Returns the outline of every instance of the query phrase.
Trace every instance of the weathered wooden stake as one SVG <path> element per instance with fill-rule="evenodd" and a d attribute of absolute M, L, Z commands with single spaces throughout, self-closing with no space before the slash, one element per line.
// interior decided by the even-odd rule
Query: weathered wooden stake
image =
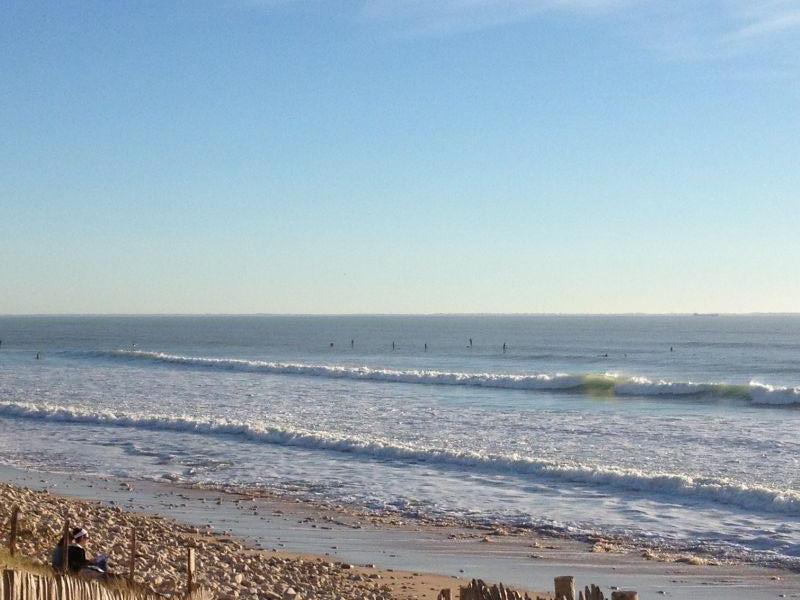
<path fill-rule="evenodd" d="M 187 594 L 187 597 L 191 595 L 193 591 L 194 587 L 195 569 L 196 565 L 195 562 L 195 548 L 191 546 L 187 548 L 187 586 L 186 590 Z"/>
<path fill-rule="evenodd" d="M 65 518 L 63 534 L 61 545 L 62 552 L 61 559 L 61 568 L 65 573 L 68 569 L 68 559 L 70 540 L 70 527 L 69 520 Z"/>
<path fill-rule="evenodd" d="M 611 600 L 639 600 L 638 593 L 635 591 L 624 591 L 621 590 L 617 591 L 613 591 L 611 595 Z"/>
<path fill-rule="evenodd" d="M 605 600 L 602 592 L 600 588 L 592 583 L 591 587 L 585 587 L 586 593 L 586 600 Z"/>
<path fill-rule="evenodd" d="M 451 591 L 449 588 L 445 588 L 440 591 L 437 597 L 437 600 L 451 600 Z"/>
<path fill-rule="evenodd" d="M 133 584 L 135 575 L 136 555 L 136 546 L 137 542 L 136 529 L 134 526 L 131 531 L 129 565 L 128 579 L 129 583 Z"/>
<path fill-rule="evenodd" d="M 562 576 L 558 577 L 555 577 L 554 581 L 555 591 L 555 600 L 575 600 L 576 596 L 575 585 L 575 578 L 572 576 Z"/>
<path fill-rule="evenodd" d="M 10 531 L 8 545 L 9 554 L 14 557 L 16 550 L 16 545 L 18 530 L 19 507 L 15 505 L 12 511 L 10 521 Z"/>
<path fill-rule="evenodd" d="M 17 572 L 11 569 L 4 569 L 2 573 L 3 586 L 4 598 L 14 598 L 15 585 L 16 581 L 19 576 Z"/>

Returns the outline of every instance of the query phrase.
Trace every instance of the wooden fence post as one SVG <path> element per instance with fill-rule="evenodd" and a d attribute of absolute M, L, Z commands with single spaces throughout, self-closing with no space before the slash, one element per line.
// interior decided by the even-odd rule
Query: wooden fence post
<path fill-rule="evenodd" d="M 15 589 L 16 587 L 17 575 L 15 571 L 11 569 L 4 569 L 2 573 L 4 598 L 12 599 L 18 597 L 19 591 Z"/>
<path fill-rule="evenodd" d="M 187 548 L 187 582 L 186 593 L 188 598 L 191 595 L 194 589 L 195 569 L 196 565 L 195 556 L 195 548 L 191 546 Z"/>
<path fill-rule="evenodd" d="M 591 584 L 591 586 L 586 586 L 584 596 L 585 600 L 605 600 L 604 596 L 601 590 L 597 585 Z"/>
<path fill-rule="evenodd" d="M 129 565 L 128 580 L 130 584 L 134 583 L 135 572 L 136 556 L 136 547 L 137 543 L 136 528 L 134 527 L 131 531 Z"/>
<path fill-rule="evenodd" d="M 437 600 L 451 600 L 451 590 L 448 588 L 443 588 L 439 593 L 437 597 Z"/>
<path fill-rule="evenodd" d="M 554 581 L 555 593 L 555 600 L 575 600 L 576 596 L 575 589 L 575 580 L 573 576 L 561 576 L 559 577 L 555 577 Z"/>
<path fill-rule="evenodd" d="M 61 555 L 61 569 L 65 572 L 69 571 L 68 570 L 69 563 L 68 559 L 70 542 L 70 527 L 69 520 L 65 519 L 64 525 L 63 536 L 61 543 L 62 554 Z"/>
<path fill-rule="evenodd" d="M 16 552 L 16 545 L 18 530 L 19 506 L 15 505 L 12 510 L 10 521 L 10 531 L 8 545 L 9 554 L 13 557 Z"/>

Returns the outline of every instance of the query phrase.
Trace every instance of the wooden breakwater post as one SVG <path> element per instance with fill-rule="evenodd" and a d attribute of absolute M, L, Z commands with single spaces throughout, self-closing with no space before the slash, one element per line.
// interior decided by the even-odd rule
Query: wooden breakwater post
<path fill-rule="evenodd" d="M 187 549 L 187 574 L 186 597 L 190 597 L 194 589 L 196 562 L 195 548 L 190 545 Z"/>
<path fill-rule="evenodd" d="M 478 579 L 473 579 L 468 585 L 459 587 L 459 600 L 532 600 L 527 593 L 523 594 L 506 587 L 501 583 L 495 584 L 490 587 L 482 580 Z M 437 600 L 443 600 L 450 597 L 450 589 L 443 589 L 439 594 Z M 538 597 L 537 595 L 537 600 L 545 600 Z"/>
<path fill-rule="evenodd" d="M 451 591 L 449 588 L 445 588 L 441 590 L 437 596 L 437 600 L 451 600 Z"/>
<path fill-rule="evenodd" d="M 611 600 L 639 600 L 638 593 L 635 591 L 625 591 L 620 590 L 616 591 L 613 591 L 611 595 Z"/>
<path fill-rule="evenodd" d="M 468 585 L 459 587 L 459 600 L 534 600 L 526 593 L 522 593 L 506 587 L 501 583 L 490 586 L 480 579 L 473 579 Z M 607 600 L 599 587 L 595 585 L 587 586 L 576 595 L 575 577 L 570 576 L 561 576 L 554 579 L 555 589 L 554 600 Z M 626 591 L 618 590 L 613 592 L 610 600 L 639 600 L 638 592 L 632 591 Z M 450 598 L 449 589 L 444 589 L 439 592 L 436 600 L 446 600 Z M 537 595 L 535 600 L 546 600 Z"/>
<path fill-rule="evenodd" d="M 67 573 L 69 564 L 68 557 L 69 559 L 70 533 L 70 528 L 69 519 L 65 518 L 62 540 L 61 541 L 61 570 Z"/>
<path fill-rule="evenodd" d="M 606 600 L 601 590 L 597 585 L 591 584 L 591 586 L 586 586 L 583 592 L 579 592 L 578 600 Z"/>
<path fill-rule="evenodd" d="M 572 576 L 560 576 L 554 578 L 555 600 L 576 600 L 576 595 L 575 578 Z"/>
<path fill-rule="evenodd" d="M 130 584 L 134 583 L 135 576 L 137 535 L 136 534 L 136 529 L 134 526 L 131 530 L 131 534 L 129 550 L 128 580 Z"/>
<path fill-rule="evenodd" d="M 10 529 L 8 543 L 8 549 L 10 556 L 14 556 L 16 552 L 16 545 L 18 533 L 19 510 L 19 506 L 15 505 L 12 510 L 10 521 Z"/>

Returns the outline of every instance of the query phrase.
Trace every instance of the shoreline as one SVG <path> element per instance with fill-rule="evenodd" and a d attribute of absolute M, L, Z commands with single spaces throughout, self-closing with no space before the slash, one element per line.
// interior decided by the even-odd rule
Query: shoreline
<path fill-rule="evenodd" d="M 800 596 L 800 575 L 787 570 L 739 564 L 702 564 L 702 561 L 663 562 L 642 557 L 642 552 L 597 540 L 592 543 L 544 535 L 540 532 L 498 530 L 490 527 L 469 527 L 456 523 L 432 523 L 395 515 L 372 516 L 347 508 L 324 507 L 298 500 L 184 486 L 169 482 L 134 481 L 102 477 L 72 476 L 0 466 L 0 481 L 37 490 L 45 490 L 66 498 L 93 502 L 143 518 L 170 519 L 197 535 L 234 540 L 234 549 L 265 550 L 271 557 L 285 556 L 313 562 L 327 561 L 376 566 L 367 572 L 385 585 L 393 581 L 392 598 L 434 598 L 442 587 L 458 588 L 458 582 L 472 577 L 503 583 L 521 590 L 550 590 L 554 576 L 575 575 L 579 587 L 595 582 L 609 595 L 614 587 L 638 590 L 641 598 L 655 598 L 670 595 L 712 600 L 734 597 L 759 599 Z"/>
<path fill-rule="evenodd" d="M 679 563 L 714 566 L 742 566 L 773 569 L 800 574 L 800 565 L 777 559 L 761 563 L 738 556 L 722 556 L 698 544 L 687 540 L 670 547 L 664 547 L 661 540 L 656 544 L 648 544 L 641 538 L 634 538 L 612 533 L 602 533 L 588 529 L 576 529 L 569 526 L 517 524 L 498 520 L 469 519 L 464 517 L 410 513 L 394 508 L 373 509 L 337 503 L 330 500 L 316 501 L 262 488 L 228 485 L 214 485 L 194 484 L 178 480 L 168 479 L 169 485 L 181 489 L 224 494 L 229 496 L 263 500 L 269 502 L 282 502 L 310 507 L 320 511 L 329 511 L 369 521 L 373 524 L 393 526 L 399 521 L 424 527 L 447 528 L 464 532 L 459 536 L 463 538 L 493 536 L 540 540 L 560 540 L 586 545 L 593 552 L 624 554 L 640 554 L 649 560 L 668 563 Z"/>

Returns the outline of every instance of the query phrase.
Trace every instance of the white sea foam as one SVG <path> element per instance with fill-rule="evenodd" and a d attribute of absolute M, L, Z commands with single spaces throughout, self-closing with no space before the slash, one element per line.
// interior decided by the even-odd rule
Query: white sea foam
<path fill-rule="evenodd" d="M 751 381 L 749 387 L 750 397 L 755 404 L 772 405 L 795 405 L 800 404 L 800 387 L 781 387 L 765 384 L 755 381 Z"/>
<path fill-rule="evenodd" d="M 296 375 L 403 383 L 416 383 L 440 385 L 459 385 L 483 387 L 516 389 L 555 390 L 576 388 L 586 384 L 586 377 L 563 374 L 523 374 L 517 375 L 509 374 L 450 372 L 431 370 L 400 370 L 370 367 L 366 366 L 355 367 L 260 361 L 228 358 L 189 357 L 158 352 L 132 351 L 118 351 L 112 354 L 118 356 L 150 360 L 165 363 L 232 370 L 265 372 L 273 374 Z"/>
<path fill-rule="evenodd" d="M 634 376 L 629 377 L 613 373 L 595 374 L 527 374 L 452 372 L 432 370 L 403 370 L 357 366 L 339 366 L 237 359 L 184 356 L 158 352 L 120 350 L 109 354 L 116 357 L 195 367 L 286 375 L 294 375 L 396 383 L 467 386 L 503 389 L 549 391 L 570 391 L 593 394 L 622 396 L 657 397 L 706 397 L 744 400 L 759 405 L 781 406 L 800 405 L 800 387 L 773 386 L 753 381 L 748 384 L 729 384 L 718 382 L 677 382 Z"/>
<path fill-rule="evenodd" d="M 587 464 L 571 461 L 542 460 L 517 454 L 499 454 L 453 450 L 443 447 L 418 446 L 377 437 L 340 435 L 336 433 L 284 427 L 262 422 L 246 422 L 234 420 L 151 414 L 140 414 L 108 410 L 88 410 L 73 406 L 0 401 L 0 416 L 60 422 L 124 427 L 219 436 L 238 436 L 248 441 L 346 453 L 365 459 L 391 460 L 438 465 L 443 467 L 499 474 L 508 473 L 593 486 L 603 486 L 623 491 L 685 499 L 698 499 L 764 513 L 778 513 L 795 516 L 800 515 L 800 493 L 794 490 L 747 484 L 723 478 L 697 477 L 677 473 L 653 472 L 630 468 Z"/>

